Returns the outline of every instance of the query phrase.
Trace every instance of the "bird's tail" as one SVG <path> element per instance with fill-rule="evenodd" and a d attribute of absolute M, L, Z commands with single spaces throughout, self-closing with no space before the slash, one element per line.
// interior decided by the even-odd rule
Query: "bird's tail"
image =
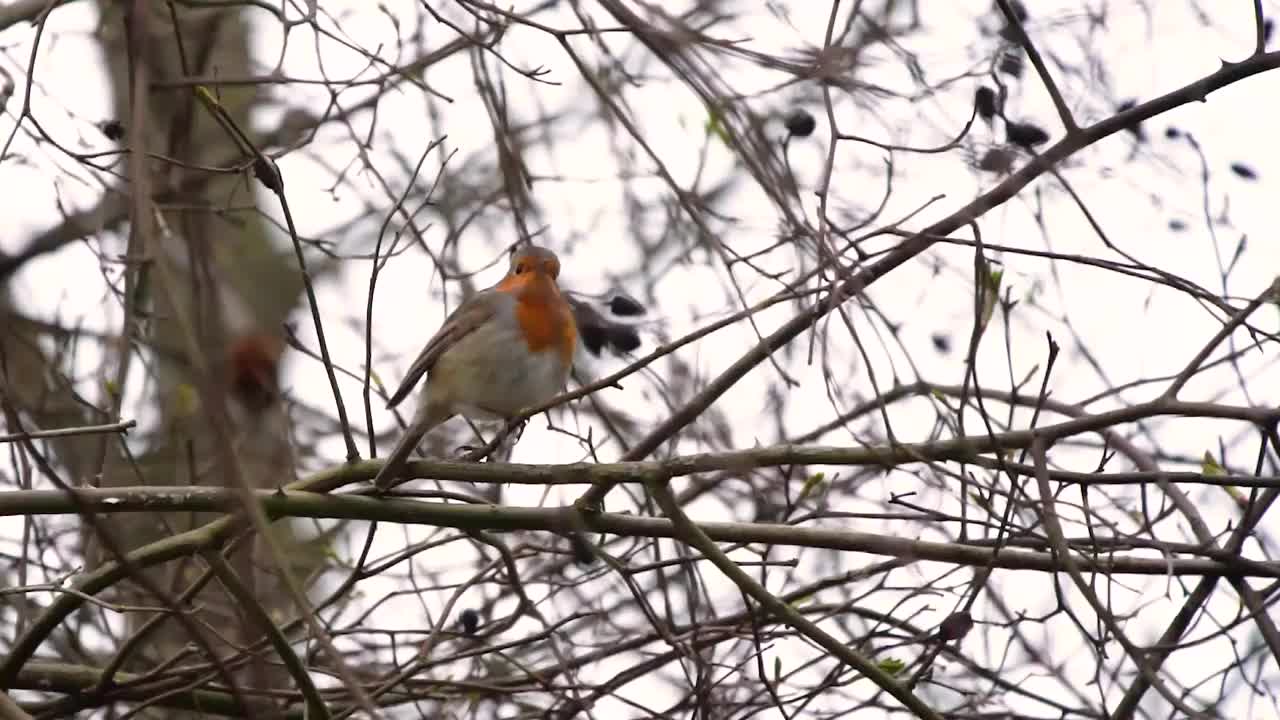
<path fill-rule="evenodd" d="M 448 419 L 449 414 L 443 414 L 439 409 L 428 402 L 423 404 L 387 458 L 384 464 L 374 479 L 374 486 L 380 490 L 388 489 L 399 475 L 401 470 L 424 436 L 436 426 Z"/>

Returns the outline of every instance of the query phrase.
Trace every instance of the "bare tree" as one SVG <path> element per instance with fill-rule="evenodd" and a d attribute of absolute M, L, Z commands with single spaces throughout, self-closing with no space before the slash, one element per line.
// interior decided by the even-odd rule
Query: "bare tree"
<path fill-rule="evenodd" d="M 1268 5 L 972 2 L 692 3 L 582 2 L 103 3 L 90 22 L 102 46 L 115 115 L 92 116 L 53 71 L 87 4 L 19 2 L 4 10 L 7 135 L 0 174 L 41 173 L 62 217 L 0 248 L 0 399 L 5 431 L 3 644 L 0 717 L 175 715 L 235 717 L 643 717 L 1278 718 L 1280 564 L 1266 517 L 1280 490 L 1275 308 L 1280 299 L 1268 187 L 1276 53 Z M 460 299 L 499 278 L 508 248 L 530 241 L 555 249 L 585 325 L 570 391 L 511 425 L 472 427 L 458 418 L 431 435 L 392 494 L 368 486 L 404 423 L 382 405 L 418 349 Z M 68 312 L 71 291 L 102 297 L 94 312 Z"/>

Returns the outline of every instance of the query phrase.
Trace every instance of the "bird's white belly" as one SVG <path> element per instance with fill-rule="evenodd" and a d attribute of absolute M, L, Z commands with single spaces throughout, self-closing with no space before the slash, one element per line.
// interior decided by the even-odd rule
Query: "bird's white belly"
<path fill-rule="evenodd" d="M 514 416 L 521 411 L 546 402 L 561 392 L 566 384 L 569 369 L 555 349 L 529 354 L 522 335 L 487 325 L 460 339 L 458 345 L 442 356 L 432 370 L 430 386 L 446 383 L 454 410 L 475 420 L 487 420 Z"/>

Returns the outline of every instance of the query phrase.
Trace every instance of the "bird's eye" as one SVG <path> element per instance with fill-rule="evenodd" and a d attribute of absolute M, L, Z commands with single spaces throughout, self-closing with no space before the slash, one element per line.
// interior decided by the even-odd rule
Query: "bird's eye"
<path fill-rule="evenodd" d="M 521 274 L 526 270 L 525 266 L 523 262 L 517 263 L 514 269 L 514 274 Z"/>

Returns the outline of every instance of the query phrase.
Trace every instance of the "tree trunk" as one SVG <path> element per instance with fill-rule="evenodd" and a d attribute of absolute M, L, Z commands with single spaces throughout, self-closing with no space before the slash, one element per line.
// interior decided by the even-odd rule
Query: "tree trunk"
<path fill-rule="evenodd" d="M 117 397 L 139 363 L 133 343 L 164 349 L 148 355 L 148 401 L 162 419 L 146 450 L 134 461 L 111 444 L 104 455 L 102 481 L 106 485 L 177 484 L 273 487 L 293 480 L 287 418 L 276 381 L 280 349 L 279 327 L 296 302 L 301 285 L 291 256 L 274 251 L 267 225 L 254 212 L 235 213 L 233 208 L 253 205 L 257 194 L 247 173 L 218 174 L 192 169 L 225 163 L 237 155 L 234 141 L 189 87 L 171 84 L 186 77 L 243 77 L 254 73 L 249 60 L 251 28 L 245 8 L 193 9 L 154 2 L 103 3 L 103 39 L 118 116 L 125 123 L 130 152 L 170 158 L 178 162 L 133 159 L 129 175 L 133 207 L 127 253 L 126 337 L 111 360 Z M 143 670 L 178 658 L 182 663 L 227 661 L 237 684 L 263 688 L 289 685 L 276 662 L 262 651 L 245 658 L 244 648 L 260 642 L 264 634 L 222 584 L 210 577 L 204 557 L 181 559 L 148 575 L 150 583 L 131 583 L 122 601 L 155 606 L 155 585 L 193 612 L 193 624 L 146 614 L 132 614 L 129 633 L 149 632 L 124 666 Z M 247 586 L 271 618 L 289 617 L 296 612 L 280 581 L 279 571 L 260 538 L 249 538 L 227 557 L 241 584 Z M 205 524 L 213 515 L 158 513 L 111 517 L 108 527 L 126 549 L 136 547 Z M 249 134 L 251 109 L 261 93 L 252 84 L 208 88 L 234 124 Z M 287 547 L 294 542 L 287 524 L 276 526 L 276 541 Z M 98 560 L 109 556 L 92 537 L 87 553 Z"/>

